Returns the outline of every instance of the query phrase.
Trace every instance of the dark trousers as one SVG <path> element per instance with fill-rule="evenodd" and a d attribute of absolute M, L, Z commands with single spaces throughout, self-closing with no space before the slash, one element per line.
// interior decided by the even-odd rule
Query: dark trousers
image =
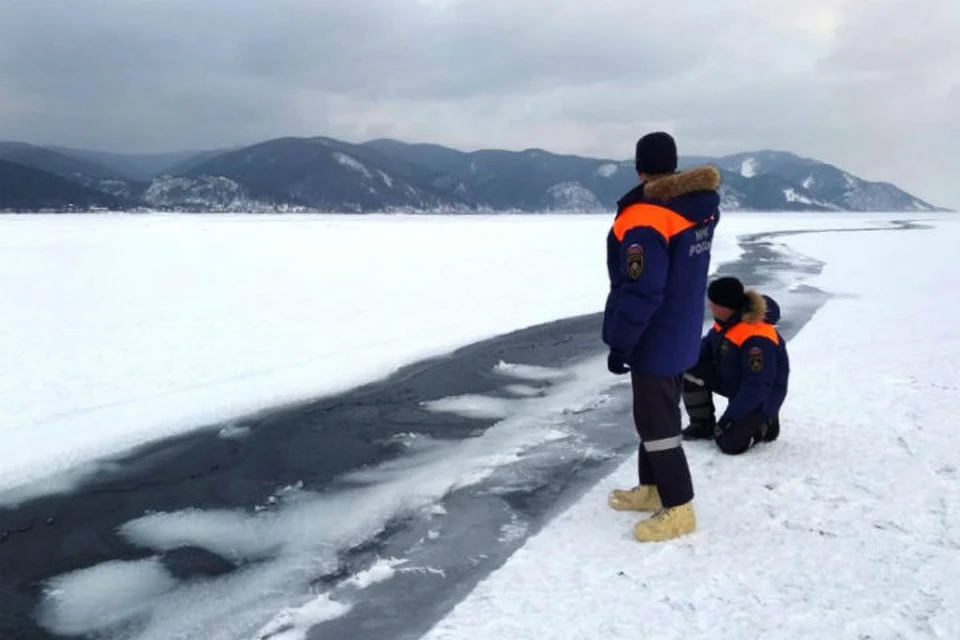
<path fill-rule="evenodd" d="M 641 441 L 638 454 L 638 472 L 640 485 L 657 485 L 663 506 L 668 507 L 680 505 L 690 501 L 694 495 L 689 467 L 682 445 L 680 404 L 682 389 L 682 376 L 659 376 L 631 373 L 633 396 L 633 415 L 636 429 Z"/>
<path fill-rule="evenodd" d="M 759 441 L 775 439 L 779 428 L 778 420 L 770 420 L 760 412 L 755 412 L 736 422 L 721 431 L 717 429 L 714 404 L 712 395 L 720 387 L 717 372 L 712 362 L 700 362 L 690 369 L 683 377 L 683 402 L 690 419 L 690 427 L 683 433 L 688 439 L 713 438 L 721 451 L 727 454 L 736 455 L 742 454 Z"/>

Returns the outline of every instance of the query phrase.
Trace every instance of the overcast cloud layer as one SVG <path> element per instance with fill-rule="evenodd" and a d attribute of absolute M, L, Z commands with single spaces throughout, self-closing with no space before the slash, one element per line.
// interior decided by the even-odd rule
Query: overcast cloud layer
<path fill-rule="evenodd" d="M 662 127 L 676 134 L 683 154 L 719 154 L 763 148 L 783 149 L 834 163 L 867 178 L 889 180 L 939 205 L 959 207 L 960 89 L 960 2 L 954 0 L 505 0 L 0 0 L 0 139 L 124 151 L 167 151 L 244 144 L 282 135 L 327 135 L 353 141 L 383 136 L 445 144 L 465 149 L 542 147 L 554 151 L 627 159 L 638 134 Z"/>

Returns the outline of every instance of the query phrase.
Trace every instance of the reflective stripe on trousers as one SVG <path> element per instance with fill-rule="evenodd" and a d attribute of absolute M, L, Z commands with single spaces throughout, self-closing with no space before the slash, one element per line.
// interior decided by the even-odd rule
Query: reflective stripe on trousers
<path fill-rule="evenodd" d="M 642 442 L 644 449 L 648 452 L 658 452 L 667 451 L 671 449 L 680 448 L 682 444 L 682 435 L 668 438 Z"/>

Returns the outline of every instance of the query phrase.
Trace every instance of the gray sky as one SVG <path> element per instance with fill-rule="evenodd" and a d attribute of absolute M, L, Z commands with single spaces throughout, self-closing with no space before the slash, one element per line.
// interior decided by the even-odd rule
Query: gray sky
<path fill-rule="evenodd" d="M 355 142 L 381 136 L 445 144 L 464 149 L 540 147 L 555 151 L 628 159 L 637 136 L 655 127 L 673 131 L 684 154 L 720 154 L 764 148 L 783 149 L 836 164 L 866 178 L 888 180 L 936 204 L 960 208 L 960 70 L 960 2 L 953 0 L 505 0 L 0 0 L 0 138 L 122 151 L 170 151 L 250 143 L 282 135 L 327 135 Z"/>

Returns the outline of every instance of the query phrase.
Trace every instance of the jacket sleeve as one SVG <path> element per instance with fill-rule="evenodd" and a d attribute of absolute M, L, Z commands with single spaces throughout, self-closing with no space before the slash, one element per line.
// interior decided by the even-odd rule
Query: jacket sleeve
<path fill-rule="evenodd" d="M 777 373 L 776 345 L 767 338 L 756 336 L 747 339 L 740 348 L 741 383 L 737 392 L 730 400 L 726 410 L 720 420 L 740 421 L 759 408 L 772 392 Z"/>
<path fill-rule="evenodd" d="M 712 346 L 711 345 L 713 337 L 716 332 L 715 328 L 711 328 L 703 337 L 701 340 L 698 363 L 707 362 L 713 360 Z"/>
<path fill-rule="evenodd" d="M 615 307 L 612 311 L 607 341 L 609 348 L 626 356 L 636 347 L 648 325 L 651 317 L 660 306 L 664 298 L 669 266 L 669 255 L 666 241 L 660 233 L 651 227 L 640 226 L 631 229 L 625 233 L 618 247 L 618 258 L 621 281 Z"/>

